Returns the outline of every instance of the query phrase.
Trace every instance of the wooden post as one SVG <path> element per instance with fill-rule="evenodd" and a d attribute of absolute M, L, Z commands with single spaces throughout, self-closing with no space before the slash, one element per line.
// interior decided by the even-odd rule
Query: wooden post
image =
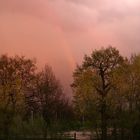
<path fill-rule="evenodd" d="M 74 140 L 76 140 L 76 131 L 74 134 Z"/>

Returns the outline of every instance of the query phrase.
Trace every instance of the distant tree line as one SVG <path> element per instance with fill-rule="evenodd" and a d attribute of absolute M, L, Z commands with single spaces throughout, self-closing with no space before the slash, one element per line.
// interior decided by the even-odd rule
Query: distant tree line
<path fill-rule="evenodd" d="M 115 140 L 125 140 L 127 139 L 132 140 L 136 140 L 140 139 L 140 55 L 133 55 L 129 58 L 124 57 L 120 55 L 119 51 L 116 48 L 110 47 L 106 48 L 103 48 L 99 50 L 94 50 L 90 56 L 85 55 L 82 65 L 78 65 L 73 75 L 74 80 L 72 85 L 74 96 L 74 101 L 73 101 L 76 114 L 79 119 L 85 128 L 91 128 L 96 134 L 96 139 L 106 140 L 110 139 Z"/>

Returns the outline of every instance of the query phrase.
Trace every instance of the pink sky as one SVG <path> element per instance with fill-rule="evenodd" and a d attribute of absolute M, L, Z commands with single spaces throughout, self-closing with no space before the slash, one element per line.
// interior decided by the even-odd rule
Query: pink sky
<path fill-rule="evenodd" d="M 61 81 L 67 91 L 71 91 L 69 85 L 72 81 L 71 75 L 76 63 L 80 63 L 83 58 L 84 54 L 88 54 L 93 50 L 102 46 L 106 46 L 111 45 L 117 47 L 123 55 L 130 55 L 131 53 L 140 52 L 140 0 L 119 0 L 115 1 L 111 0 L 0 0 L 0 54 L 6 53 L 10 55 L 18 54 L 21 55 L 25 55 L 28 57 L 33 57 L 37 58 L 38 65 L 41 67 L 46 63 L 51 65 L 56 75 Z"/>

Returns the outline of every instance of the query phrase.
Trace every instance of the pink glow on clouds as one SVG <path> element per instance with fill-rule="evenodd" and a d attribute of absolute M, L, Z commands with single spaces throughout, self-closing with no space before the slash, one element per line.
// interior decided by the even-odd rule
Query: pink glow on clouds
<path fill-rule="evenodd" d="M 98 48 L 102 46 L 107 46 L 111 44 L 116 47 L 120 50 L 122 54 L 126 55 L 130 55 L 130 53 L 139 52 L 140 48 L 139 44 L 140 44 L 140 1 L 138 0 L 118 0 L 116 1 L 108 0 L 44 0 L 0 0 L 0 53 L 7 53 L 11 55 L 17 54 L 21 55 L 25 55 L 29 57 L 37 57 L 39 67 L 41 67 L 46 63 L 50 64 L 53 68 L 57 76 L 62 82 L 67 90 L 69 89 L 69 85 L 72 80 L 71 75 L 76 63 L 80 63 L 85 53 L 90 53 L 93 49 Z"/>

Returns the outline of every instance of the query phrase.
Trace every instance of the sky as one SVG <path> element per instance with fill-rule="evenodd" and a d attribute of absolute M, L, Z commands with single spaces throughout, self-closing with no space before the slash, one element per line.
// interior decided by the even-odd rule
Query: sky
<path fill-rule="evenodd" d="M 0 0 L 0 54 L 4 54 L 13 55 L 17 54 L 20 55 L 24 55 L 30 58 L 36 58 L 38 67 L 41 68 L 46 64 L 50 65 L 57 77 L 61 82 L 64 87 L 65 92 L 69 95 L 71 95 L 71 90 L 69 85 L 72 83 L 72 73 L 75 68 L 76 64 L 81 64 L 84 54 L 89 54 L 95 49 L 99 49 L 104 46 L 105 47 L 111 45 L 119 49 L 121 54 L 128 57 L 132 53 L 140 53 L 140 0 L 117 0 L 116 1 L 110 0 Z"/>

